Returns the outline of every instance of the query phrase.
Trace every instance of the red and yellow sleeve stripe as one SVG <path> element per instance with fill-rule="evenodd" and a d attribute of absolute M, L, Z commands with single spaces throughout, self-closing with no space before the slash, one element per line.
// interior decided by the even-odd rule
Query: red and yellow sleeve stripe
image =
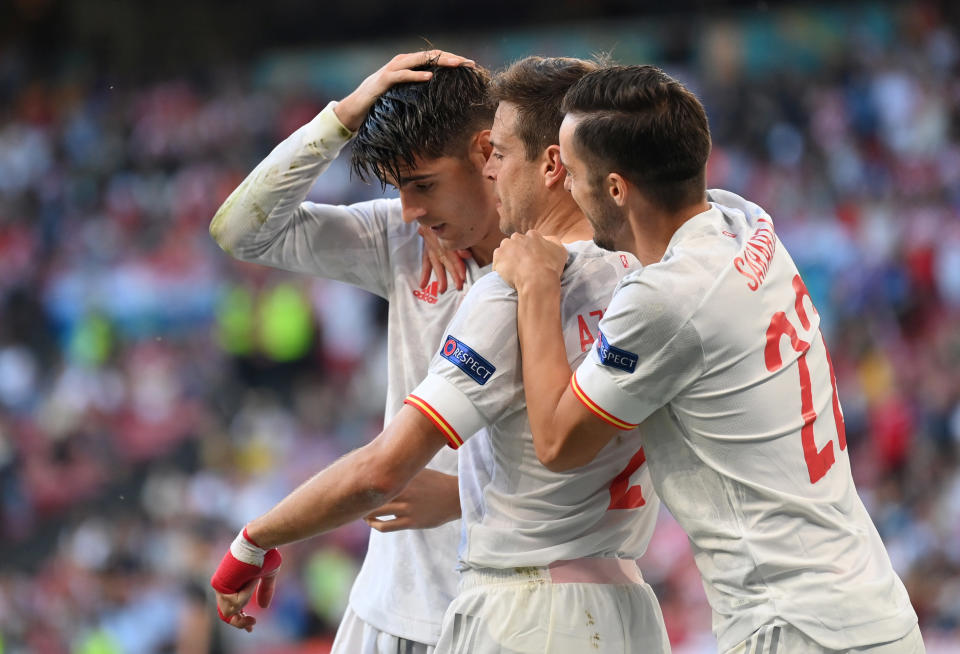
<path fill-rule="evenodd" d="M 411 394 L 404 400 L 404 404 L 407 404 L 417 409 L 429 419 L 446 437 L 451 448 L 456 450 L 463 444 L 463 440 L 452 426 L 434 408 L 421 398 Z"/>
<path fill-rule="evenodd" d="M 606 411 L 589 398 L 577 382 L 575 372 L 570 381 L 570 387 L 575 395 L 586 407 L 589 410 L 602 420 L 622 430 L 631 430 L 637 427 L 639 423 L 633 424 L 620 419 Z"/>

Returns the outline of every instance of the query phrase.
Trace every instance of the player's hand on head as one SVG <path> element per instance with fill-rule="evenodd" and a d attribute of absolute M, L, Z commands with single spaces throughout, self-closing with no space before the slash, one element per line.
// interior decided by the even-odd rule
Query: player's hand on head
<path fill-rule="evenodd" d="M 530 285 L 545 284 L 559 286 L 559 280 L 568 258 L 568 252 L 557 239 L 544 237 L 534 230 L 523 234 L 515 233 L 502 241 L 500 246 L 493 253 L 493 269 L 511 286 L 521 292 L 525 291 Z"/>
<path fill-rule="evenodd" d="M 255 593 L 259 607 L 265 608 L 270 605 L 275 591 L 277 574 L 282 562 L 280 552 L 275 548 L 264 550 L 251 541 L 244 528 L 237 537 L 225 554 L 211 579 L 211 584 L 216 594 L 218 616 L 223 621 L 237 628 L 252 631 L 257 619 L 242 611 Z"/>
<path fill-rule="evenodd" d="M 475 65 L 473 60 L 448 52 L 436 49 L 421 52 L 400 54 L 396 55 L 386 64 L 368 77 L 349 95 L 337 104 L 334 110 L 342 124 L 352 131 L 358 130 L 376 99 L 395 84 L 410 82 L 426 82 L 434 75 L 431 71 L 412 70 L 423 65 L 434 65 L 451 67 Z"/>
<path fill-rule="evenodd" d="M 381 532 L 386 533 L 408 529 L 418 529 L 433 528 L 460 517 L 461 511 L 459 499 L 458 477 L 425 468 L 415 476 L 403 491 L 386 504 L 364 517 L 365 522 L 373 528 Z"/>
<path fill-rule="evenodd" d="M 421 226 L 417 229 L 424 242 L 424 246 L 420 284 L 421 289 L 425 288 L 433 275 L 437 277 L 439 294 L 445 292 L 448 286 L 448 279 L 458 290 L 462 290 L 466 275 L 466 265 L 464 259 L 471 256 L 469 250 L 448 250 L 442 247 L 437 236 L 431 229 Z"/>

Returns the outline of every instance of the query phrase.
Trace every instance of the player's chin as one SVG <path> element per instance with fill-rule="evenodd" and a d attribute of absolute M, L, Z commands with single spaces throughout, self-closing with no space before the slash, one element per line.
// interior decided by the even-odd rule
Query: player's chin
<path fill-rule="evenodd" d="M 515 222 L 506 217 L 502 215 L 501 216 L 498 226 L 499 229 L 502 234 L 507 237 L 518 231 Z"/>
<path fill-rule="evenodd" d="M 451 251 L 461 249 L 467 249 L 474 244 L 466 242 L 462 235 L 454 233 L 449 234 L 445 234 L 439 238 L 440 245 L 445 249 Z"/>

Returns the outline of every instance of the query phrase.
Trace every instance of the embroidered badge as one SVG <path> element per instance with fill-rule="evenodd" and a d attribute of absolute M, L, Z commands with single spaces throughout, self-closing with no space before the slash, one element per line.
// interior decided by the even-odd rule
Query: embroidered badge
<path fill-rule="evenodd" d="M 601 331 L 599 337 L 596 341 L 596 346 L 599 358 L 604 365 L 622 370 L 629 373 L 634 373 L 638 360 L 638 355 L 610 345 Z"/>
<path fill-rule="evenodd" d="M 480 385 L 485 384 L 496 370 L 492 364 L 478 354 L 471 348 L 453 337 L 448 335 L 441 350 L 441 356 L 449 361 L 459 368 Z"/>

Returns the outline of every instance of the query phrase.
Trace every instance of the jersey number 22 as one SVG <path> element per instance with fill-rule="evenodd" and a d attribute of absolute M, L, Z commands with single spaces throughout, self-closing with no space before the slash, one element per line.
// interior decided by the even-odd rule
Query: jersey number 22
<path fill-rule="evenodd" d="M 819 450 L 814 439 L 814 424 L 818 416 L 814 408 L 811 378 L 807 357 L 811 342 L 800 337 L 796 328 L 789 320 L 784 312 L 780 311 L 773 315 L 766 333 L 765 362 L 768 371 L 775 372 L 783 366 L 780 350 L 780 341 L 784 336 L 788 337 L 795 352 L 800 353 L 797 363 L 800 380 L 801 410 L 803 419 L 801 442 L 811 484 L 821 480 L 835 461 L 834 444 L 832 440 Z M 824 351 L 831 381 L 833 411 L 839 447 L 843 451 L 846 447 L 845 428 L 838 397 L 836 380 L 830 355 L 824 342 Z M 793 280 L 793 287 L 796 293 L 795 308 L 803 329 L 809 331 L 811 324 L 803 302 L 804 298 L 810 299 L 809 293 L 800 276 L 796 275 Z M 811 340 L 820 331 L 810 335 Z M 811 309 L 816 313 L 811 301 Z"/>

